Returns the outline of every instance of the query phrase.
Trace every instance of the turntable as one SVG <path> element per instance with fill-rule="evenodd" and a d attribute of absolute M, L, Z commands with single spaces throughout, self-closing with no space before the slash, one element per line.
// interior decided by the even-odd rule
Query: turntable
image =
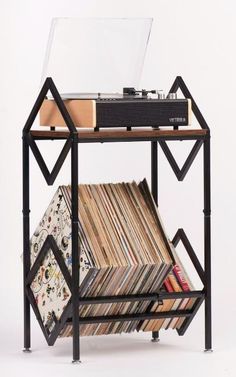
<path fill-rule="evenodd" d="M 101 128 L 128 127 L 139 127 L 186 126 L 190 123 L 191 101 L 185 98 L 177 98 L 175 93 L 169 93 L 166 97 L 161 90 L 136 90 L 140 85 L 140 81 L 152 24 L 152 19 L 82 19 L 78 20 L 65 18 L 55 23 L 51 33 L 45 59 L 42 81 L 51 76 L 58 89 L 66 107 L 76 127 L 91 128 L 97 130 Z M 65 127 L 65 123 L 53 99 L 49 97 L 44 100 L 40 113 L 40 126 Z M 157 82 L 154 77 L 153 82 Z"/>

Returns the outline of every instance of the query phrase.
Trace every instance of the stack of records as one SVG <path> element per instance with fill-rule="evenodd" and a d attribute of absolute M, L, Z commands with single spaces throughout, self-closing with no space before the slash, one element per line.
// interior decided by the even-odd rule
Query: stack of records
<path fill-rule="evenodd" d="M 174 256 L 175 263 L 172 270 L 168 275 L 163 284 L 161 291 L 168 292 L 188 292 L 194 290 L 194 287 L 175 250 L 172 244 L 171 244 L 173 256 Z M 180 329 L 185 320 L 185 316 L 180 318 L 175 317 L 173 318 L 160 319 L 152 320 L 146 320 L 141 322 L 136 330 L 151 331 L 158 331 L 161 329 Z M 162 303 L 155 302 L 150 309 L 151 312 L 155 312 L 179 310 L 188 310 L 192 308 L 196 300 L 195 298 L 180 298 L 176 299 L 164 299 Z"/>
<path fill-rule="evenodd" d="M 134 182 L 129 183 L 85 184 L 79 185 L 79 233 L 80 255 L 80 295 L 89 297 L 137 294 L 158 292 L 163 286 L 167 291 L 185 290 L 178 281 L 178 276 L 174 273 L 176 269 L 173 262 L 177 256 L 166 236 L 161 223 L 158 211 L 145 179 L 138 184 Z M 70 273 L 72 265 L 71 254 L 71 186 L 60 186 L 57 191 L 34 234 L 31 240 L 31 260 L 33 264 L 48 234 L 53 236 Z M 31 285 L 31 289 L 35 298 L 42 321 L 45 326 L 51 321 L 52 316 L 59 320 L 66 306 L 70 304 L 71 293 L 52 251 L 49 250 L 43 261 Z M 165 327 L 178 328 L 184 319 L 175 318 L 163 320 L 113 322 L 90 324 L 81 324 L 80 329 L 81 335 L 94 335 L 127 332 L 138 330 L 150 331 Z M 107 304 L 84 305 L 80 307 L 80 317 L 86 317 L 143 313 L 150 309 L 150 301 L 138 301 Z M 164 300 L 163 305 L 153 303 L 151 311 L 163 311 L 184 308 L 190 308 L 193 302 L 185 299 L 180 301 L 176 300 Z M 68 323 L 62 331 L 61 336 L 71 336 L 73 327 Z M 179 274 L 183 280 L 189 281 L 178 260 Z M 192 289 L 191 283 L 187 286 Z"/>

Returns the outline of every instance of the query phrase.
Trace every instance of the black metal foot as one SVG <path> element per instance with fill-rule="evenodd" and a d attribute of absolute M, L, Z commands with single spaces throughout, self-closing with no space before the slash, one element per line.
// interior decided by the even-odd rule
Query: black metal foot
<path fill-rule="evenodd" d="M 72 364 L 81 364 L 81 361 L 79 360 L 72 360 Z"/>
<path fill-rule="evenodd" d="M 154 342 L 159 342 L 160 341 L 159 336 L 159 331 L 153 331 L 152 333 L 152 337 L 151 341 Z"/>
<path fill-rule="evenodd" d="M 22 351 L 25 353 L 31 353 L 32 352 L 30 348 L 24 348 Z"/>
<path fill-rule="evenodd" d="M 213 351 L 213 349 L 206 349 L 205 348 L 204 353 L 212 353 Z"/>
<path fill-rule="evenodd" d="M 155 338 L 155 337 L 151 339 L 151 342 L 155 342 L 153 343 L 158 342 L 161 340 L 159 338 Z"/>

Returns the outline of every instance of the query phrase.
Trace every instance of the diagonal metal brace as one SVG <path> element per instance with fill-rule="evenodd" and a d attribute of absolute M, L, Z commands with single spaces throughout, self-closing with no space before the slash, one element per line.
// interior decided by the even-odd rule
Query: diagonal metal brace
<path fill-rule="evenodd" d="M 192 111 L 196 118 L 201 128 L 204 129 L 209 130 L 209 125 L 208 127 L 207 123 L 199 109 L 196 103 L 186 85 L 182 77 L 181 76 L 177 76 L 170 90 L 169 89 L 169 93 L 176 93 L 179 88 L 182 92 L 185 98 L 191 99 L 192 107 Z"/>
<path fill-rule="evenodd" d="M 35 277 L 48 251 L 51 250 L 53 253 L 61 271 L 70 290 L 71 290 L 71 276 L 67 268 L 60 251 L 53 236 L 52 235 L 48 235 L 35 261 L 29 273 L 28 274 L 26 281 L 26 285 L 30 285 Z"/>
<path fill-rule="evenodd" d="M 71 142 L 73 138 L 78 136 L 78 132 L 66 107 L 51 77 L 47 77 L 45 81 L 33 107 L 23 129 L 23 136 L 27 141 L 41 170 L 44 177 L 48 185 L 52 185 L 54 182 L 60 170 L 71 147 Z M 45 162 L 33 137 L 30 133 L 31 128 L 46 96 L 48 91 L 50 91 L 66 124 L 66 125 L 70 132 L 70 134 L 66 141 L 62 150 L 50 174 Z"/>
<path fill-rule="evenodd" d="M 51 332 L 48 327 L 44 325 L 34 296 L 30 286 L 38 271 L 45 257 L 50 249 L 53 253 L 60 269 L 71 292 L 72 283 L 71 280 L 71 276 L 67 268 L 61 253 L 57 245 L 55 240 L 52 235 L 48 235 L 26 279 L 26 292 L 37 319 L 44 335 L 48 344 L 52 346 L 55 342 L 69 315 L 70 314 L 71 300 L 69 300 L 60 318 L 55 321 L 55 325 Z"/>
<path fill-rule="evenodd" d="M 193 264 L 204 286 L 205 286 L 205 273 L 197 257 L 191 244 L 190 243 L 189 239 L 188 239 L 186 234 L 182 228 L 180 228 L 176 233 L 172 241 L 173 245 L 176 247 L 178 244 L 180 240 L 181 240 Z"/>
<path fill-rule="evenodd" d="M 59 93 L 51 77 L 47 77 L 42 87 L 33 107 L 31 111 L 23 129 L 23 135 L 29 132 L 37 115 L 46 96 L 49 89 L 55 101 L 68 128 L 71 133 L 77 133 L 76 127 L 75 127 L 73 122 Z"/>
<path fill-rule="evenodd" d="M 172 241 L 172 242 L 175 247 L 178 245 L 179 241 L 182 241 L 183 244 L 200 278 L 204 286 L 205 286 L 205 273 L 195 253 L 193 248 L 188 239 L 186 234 L 182 228 L 180 228 L 176 233 Z M 203 293 L 202 297 L 197 297 L 192 309 L 192 315 L 187 318 L 184 321 L 180 328 L 181 329 L 177 329 L 178 335 L 183 336 L 196 314 L 205 298 L 205 293 L 203 289 Z"/>
<path fill-rule="evenodd" d="M 31 134 L 29 132 L 26 137 L 28 143 L 31 149 L 43 175 L 48 185 L 53 185 L 54 182 L 66 158 L 71 147 L 72 140 L 69 137 L 66 141 L 51 172 L 49 172 L 48 168 L 36 143 Z"/>
<path fill-rule="evenodd" d="M 165 140 L 160 140 L 159 143 L 168 161 L 178 180 L 179 181 L 183 181 L 192 164 L 200 149 L 203 143 L 203 140 L 197 140 L 194 145 L 186 160 L 181 169 L 179 167 L 174 157 L 167 144 Z"/>

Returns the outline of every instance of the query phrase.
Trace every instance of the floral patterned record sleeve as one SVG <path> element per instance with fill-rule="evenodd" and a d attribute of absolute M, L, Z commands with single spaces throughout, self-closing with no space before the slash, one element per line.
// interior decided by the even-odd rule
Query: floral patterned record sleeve
<path fill-rule="evenodd" d="M 71 296 L 71 293 L 53 253 L 52 250 L 49 250 L 39 268 L 34 280 L 31 284 L 31 288 L 44 325 L 49 322 L 53 313 L 59 320 Z M 31 239 L 31 266 L 33 265 L 48 235 L 52 235 L 54 238 L 70 274 L 72 267 L 71 244 L 71 213 L 63 192 L 63 188 L 59 187 Z M 81 246 L 80 271 L 80 283 L 83 281 L 91 265 L 89 260 L 86 256 L 85 249 Z"/>

